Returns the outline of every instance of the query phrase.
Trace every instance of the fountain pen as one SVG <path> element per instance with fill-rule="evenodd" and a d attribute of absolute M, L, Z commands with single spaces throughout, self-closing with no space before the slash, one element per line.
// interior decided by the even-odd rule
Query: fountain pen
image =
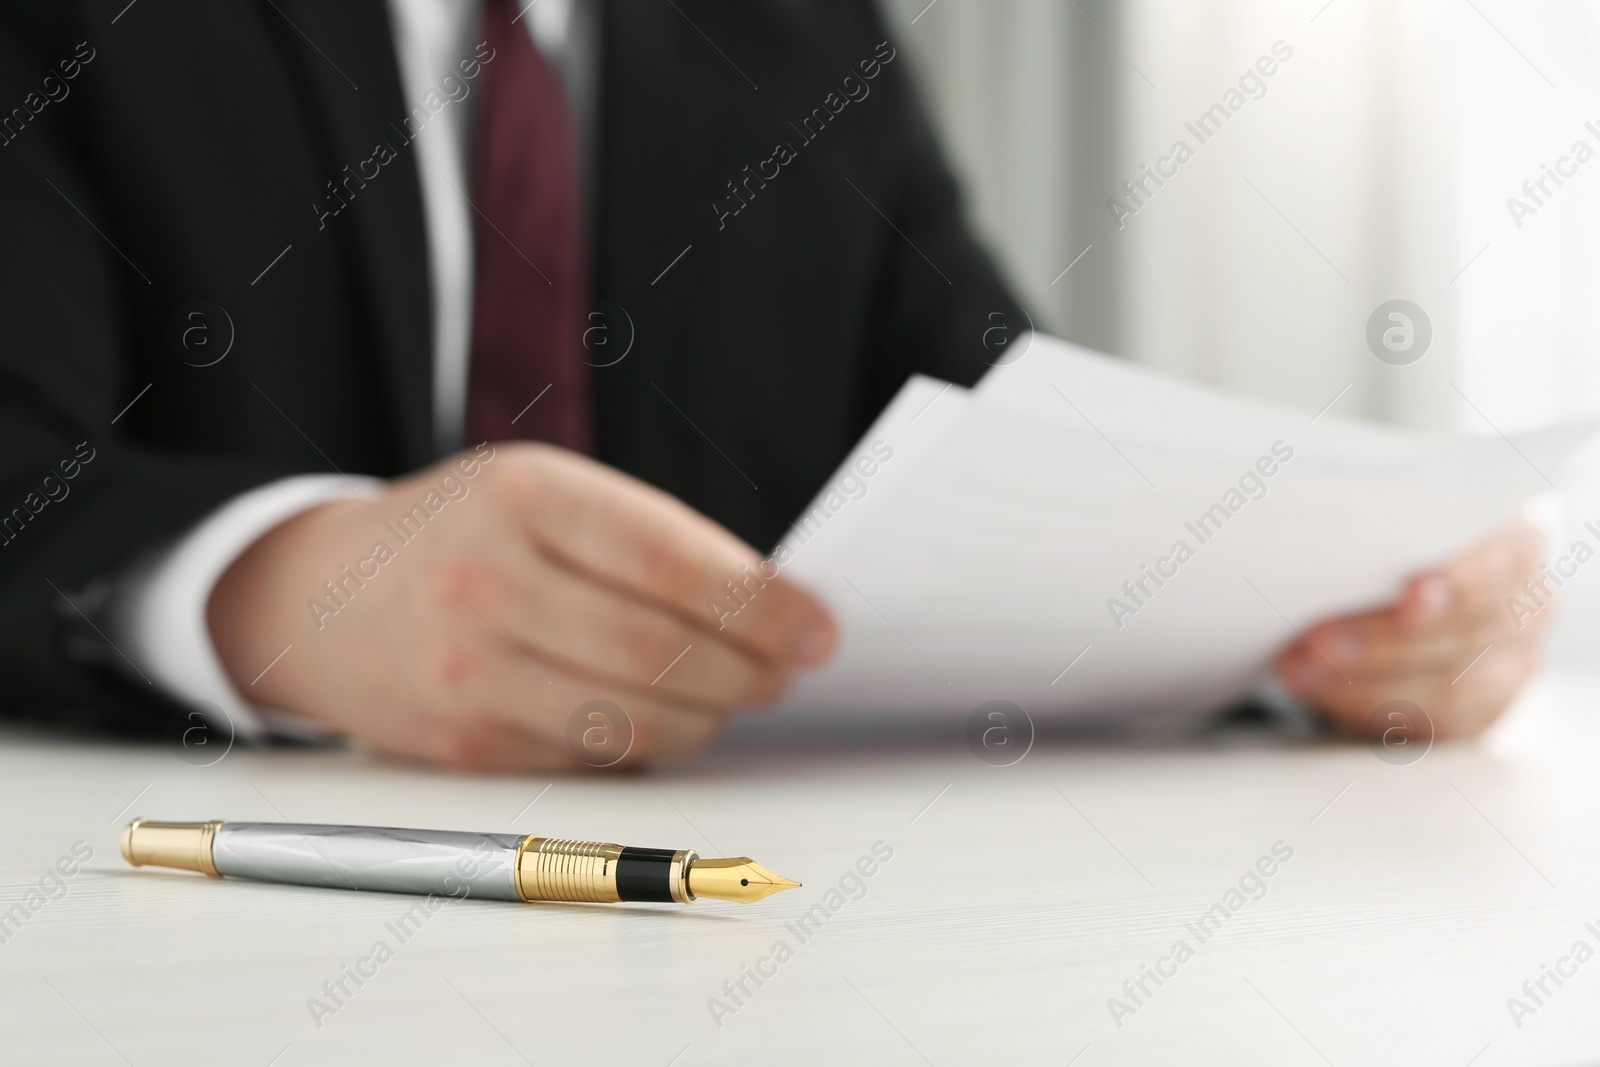
<path fill-rule="evenodd" d="M 120 853 L 133 866 L 158 866 L 199 872 L 214 878 L 237 878 L 307 886 L 529 902 L 692 902 L 701 897 L 748 904 L 801 884 L 780 876 L 746 857 L 702 859 L 693 851 L 643 848 L 524 835 L 330 825 L 229 822 L 153 822 L 138 817 L 123 828 Z"/>

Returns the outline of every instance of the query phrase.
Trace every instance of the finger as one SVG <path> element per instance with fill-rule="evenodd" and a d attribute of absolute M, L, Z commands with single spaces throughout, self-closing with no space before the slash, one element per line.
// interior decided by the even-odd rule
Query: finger
<path fill-rule="evenodd" d="M 566 676 L 558 668 L 549 672 L 551 685 L 530 695 L 525 693 L 522 708 L 513 708 L 510 713 L 542 730 L 559 721 L 565 748 L 579 764 L 585 769 L 622 771 L 671 762 L 709 746 L 724 731 L 728 715 L 724 712 L 689 709 L 616 688 Z"/>
<path fill-rule="evenodd" d="M 623 767 L 657 766 L 684 758 L 708 747 L 718 739 L 727 727 L 727 714 L 704 714 L 664 705 L 640 705 L 634 715 L 637 740 L 631 760 L 623 760 Z"/>
<path fill-rule="evenodd" d="M 1496 532 L 1489 539 L 1439 571 L 1418 577 L 1407 583 L 1399 605 L 1401 619 L 1407 626 L 1420 631 L 1447 625 L 1453 616 L 1471 616 L 1487 613 L 1490 608 L 1504 609 L 1505 599 L 1522 594 L 1522 583 L 1537 577 L 1544 549 L 1543 534 L 1529 523 L 1520 520 Z"/>
<path fill-rule="evenodd" d="M 1536 637 L 1550 623 L 1553 612 L 1512 612 L 1507 604 L 1530 574 L 1536 573 L 1543 546 L 1542 534 L 1521 521 L 1506 528 L 1443 571 L 1418 577 L 1407 584 L 1397 605 L 1326 622 L 1312 629 L 1302 644 L 1292 652 L 1297 670 L 1341 674 L 1413 671 L 1446 664 L 1470 647 L 1472 655 L 1491 642 L 1509 639 L 1514 632 Z"/>
<path fill-rule="evenodd" d="M 574 675 L 555 662 L 537 663 L 475 614 L 472 620 L 459 619 L 411 669 L 415 689 L 432 713 L 430 723 L 415 731 L 424 741 L 388 741 L 388 751 L 404 748 L 422 758 L 478 767 L 494 763 L 484 752 L 493 745 L 493 735 L 480 733 L 484 724 L 514 728 L 524 736 L 508 743 L 510 764 L 558 769 L 620 769 L 677 758 L 712 742 L 723 730 L 727 715 L 719 710 L 678 706 L 652 696 Z M 443 732 L 435 733 L 426 726 L 443 722 Z"/>
<path fill-rule="evenodd" d="M 723 718 L 668 708 L 635 704 L 626 721 L 612 724 L 628 747 L 612 754 L 602 746 L 586 750 L 581 742 L 558 741 L 518 723 L 454 718 L 436 720 L 406 735 L 389 736 L 368 745 L 373 751 L 399 758 L 475 772 L 564 773 L 605 770 L 622 771 L 671 762 L 704 748 L 716 739 L 725 727 Z"/>
<path fill-rule="evenodd" d="M 668 495 L 582 457 L 555 449 L 542 449 L 539 462 L 524 467 L 522 508 L 537 547 L 558 561 L 617 586 L 634 597 L 647 599 L 694 625 L 716 629 L 768 659 L 792 663 L 817 663 L 831 652 L 835 631 L 826 610 L 813 598 L 766 567 L 754 551 L 723 528 Z"/>
<path fill-rule="evenodd" d="M 493 721 L 474 721 L 459 717 L 429 718 L 413 721 L 406 728 L 359 741 L 361 747 L 387 756 L 435 766 L 442 765 L 459 770 L 482 772 L 523 773 L 537 772 L 566 773 L 586 769 L 566 746 L 546 735 L 512 724 Z"/>
<path fill-rule="evenodd" d="M 715 706 L 764 703 L 775 699 L 788 684 L 787 672 L 717 634 L 691 626 L 653 604 L 632 599 L 612 587 L 598 584 L 527 551 L 508 566 L 485 567 L 471 562 L 452 565 L 446 575 L 450 588 L 536 662 L 556 664 L 568 673 L 635 690 L 652 690 L 660 700 Z"/>
<path fill-rule="evenodd" d="M 1355 616 L 1318 626 L 1307 635 L 1307 640 L 1291 648 L 1286 655 L 1298 670 L 1318 671 L 1349 676 L 1378 675 L 1448 669 L 1453 664 L 1459 664 L 1493 643 L 1538 640 L 1550 621 L 1548 615 L 1520 620 L 1520 625 L 1498 608 L 1489 608 L 1488 613 L 1471 618 L 1455 618 L 1449 626 L 1419 632 L 1402 621 L 1398 608 Z"/>
<path fill-rule="evenodd" d="M 1535 645 L 1491 650 L 1454 681 L 1443 674 L 1422 674 L 1380 678 L 1358 678 L 1347 683 L 1339 679 L 1307 686 L 1285 677 L 1292 691 L 1344 731 L 1363 736 L 1373 729 L 1373 716 L 1384 703 L 1403 699 L 1419 707 L 1427 716 L 1437 737 L 1467 736 L 1482 731 L 1501 714 L 1538 665 L 1539 655 Z"/>
<path fill-rule="evenodd" d="M 455 769 L 489 773 L 530 772 L 566 773 L 582 770 L 581 764 L 565 747 L 555 743 L 548 737 L 515 725 L 492 722 L 470 725 L 454 722 L 440 730 L 437 744 L 427 749 Z"/>

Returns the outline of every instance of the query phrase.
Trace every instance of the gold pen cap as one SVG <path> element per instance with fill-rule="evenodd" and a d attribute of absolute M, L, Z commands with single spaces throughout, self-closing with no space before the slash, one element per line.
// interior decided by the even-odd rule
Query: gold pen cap
<path fill-rule="evenodd" d="M 224 824 L 221 820 L 196 823 L 153 822 L 137 817 L 125 827 L 119 840 L 122 857 L 133 866 L 156 866 L 194 871 L 213 877 L 220 877 L 213 860 L 212 848 L 217 830 Z"/>

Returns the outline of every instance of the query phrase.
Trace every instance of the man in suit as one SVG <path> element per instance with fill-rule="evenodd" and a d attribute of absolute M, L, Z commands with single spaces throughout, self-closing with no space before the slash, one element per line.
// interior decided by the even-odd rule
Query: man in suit
<path fill-rule="evenodd" d="M 963 219 L 957 192 L 879 12 L 865 0 L 481 0 L 27 0 L 0 11 L 0 361 L 0 707 L 10 717 L 158 732 L 179 708 L 202 707 L 248 734 L 309 729 L 403 756 L 490 769 L 573 766 L 564 735 L 574 709 L 597 697 L 626 705 L 637 732 L 629 762 L 664 760 L 707 744 L 731 708 L 771 699 L 794 673 L 826 658 L 835 637 L 822 607 L 778 577 L 733 618 L 713 619 L 704 606 L 757 562 L 909 373 L 972 384 L 993 357 L 984 332 L 1025 317 Z M 1536 568 L 1536 538 L 1513 530 L 1441 574 L 1418 578 L 1391 609 L 1331 623 L 1279 663 L 1286 682 L 1335 722 L 1356 728 L 1382 699 L 1402 695 L 1430 708 L 1444 732 L 1473 732 L 1494 718 L 1533 668 L 1540 625 L 1507 634 L 1500 602 Z M 1494 635 L 1470 692 L 1446 683 Z"/>

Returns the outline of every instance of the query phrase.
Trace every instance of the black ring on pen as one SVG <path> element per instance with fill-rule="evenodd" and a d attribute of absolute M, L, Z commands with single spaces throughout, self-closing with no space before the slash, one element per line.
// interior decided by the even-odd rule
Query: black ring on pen
<path fill-rule="evenodd" d="M 654 902 L 673 902 L 672 885 L 672 866 L 676 853 L 672 850 L 632 847 L 624 847 L 616 864 L 616 889 L 621 901 Z"/>

